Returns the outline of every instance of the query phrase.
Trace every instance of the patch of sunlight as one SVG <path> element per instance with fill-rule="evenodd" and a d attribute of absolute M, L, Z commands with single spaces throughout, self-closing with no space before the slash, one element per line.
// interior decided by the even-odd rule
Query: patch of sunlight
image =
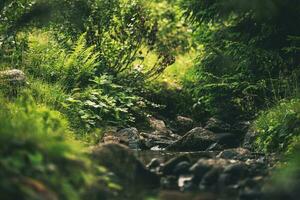
<path fill-rule="evenodd" d="M 197 56 L 197 53 L 193 50 L 191 50 L 191 51 L 181 55 L 176 56 L 176 62 L 172 65 L 167 68 L 160 76 L 157 81 L 166 83 L 169 87 L 173 88 L 177 88 L 181 87 L 182 83 L 182 81 L 187 75 L 189 70 L 192 69 L 195 60 Z"/>

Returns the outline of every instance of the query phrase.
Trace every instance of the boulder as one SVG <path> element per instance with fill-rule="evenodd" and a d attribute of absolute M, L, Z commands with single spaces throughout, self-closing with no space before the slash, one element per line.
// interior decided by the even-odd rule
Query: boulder
<path fill-rule="evenodd" d="M 175 169 L 177 165 L 183 162 L 185 162 L 190 163 L 190 159 L 186 156 L 184 155 L 180 155 L 182 156 L 175 157 L 166 162 L 162 167 L 161 172 L 165 175 L 171 175 L 173 174 Z"/>
<path fill-rule="evenodd" d="M 252 157 L 251 152 L 249 150 L 242 148 L 236 148 L 234 149 L 227 149 L 219 153 L 218 158 L 229 159 L 231 159 L 246 160 Z"/>
<path fill-rule="evenodd" d="M 113 143 L 117 143 L 122 144 L 127 146 L 131 149 L 140 149 L 141 145 L 141 142 L 138 131 L 136 128 L 132 127 L 130 128 L 128 128 L 122 129 L 118 131 L 114 130 L 115 129 L 106 132 L 104 135 L 103 139 L 102 137 L 102 141 L 104 144 Z"/>
<path fill-rule="evenodd" d="M 178 163 L 173 170 L 173 174 L 177 176 L 178 176 L 182 175 L 187 174 L 189 173 L 189 169 L 191 166 L 190 162 L 186 161 L 181 161 L 183 162 Z"/>
<path fill-rule="evenodd" d="M 172 131 L 168 129 L 164 121 L 162 120 L 157 119 L 153 117 L 151 117 L 147 120 L 149 120 L 149 124 L 152 129 L 160 133 L 160 134 L 164 134 L 168 135 L 172 133 Z"/>
<path fill-rule="evenodd" d="M 140 142 L 139 133 L 137 129 L 133 127 L 129 128 L 126 128 L 121 130 L 117 132 L 117 137 L 121 138 L 120 139 L 120 143 L 125 145 L 132 149 L 140 149 Z"/>
<path fill-rule="evenodd" d="M 231 147 L 235 147 L 240 144 L 239 143 L 240 139 L 234 134 L 228 133 L 224 133 L 216 134 L 212 132 L 201 127 L 196 127 L 187 133 L 180 139 L 173 143 L 169 146 L 168 145 L 167 150 L 184 151 L 203 151 L 209 149 L 212 145 L 216 145 L 215 143 L 219 144 L 220 146 L 229 148 Z"/>
<path fill-rule="evenodd" d="M 5 85 L 18 86 L 22 86 L 26 84 L 26 77 L 23 71 L 17 69 L 14 69 L 10 70 L 0 71 L 0 85 L 5 84 Z"/>
<path fill-rule="evenodd" d="M 210 131 L 206 130 L 201 127 L 196 127 L 184 135 L 182 138 L 178 140 L 174 143 L 167 147 L 167 150 L 186 151 L 203 151 L 205 150 L 214 143 L 218 140 L 216 134 Z"/>
<path fill-rule="evenodd" d="M 216 133 L 221 133 L 228 132 L 230 129 L 230 125 L 227 123 L 223 121 L 216 118 L 210 118 L 207 122 L 205 128 L 206 129 Z"/>
<path fill-rule="evenodd" d="M 225 167 L 222 175 L 222 180 L 219 180 L 220 184 L 221 184 L 226 187 L 228 185 L 236 184 L 236 183 L 244 178 L 248 173 L 248 168 L 246 164 L 242 163 L 233 163 L 235 164 L 231 164 Z"/>
<path fill-rule="evenodd" d="M 103 144 L 96 147 L 92 150 L 92 159 L 100 165 L 107 168 L 116 175 L 120 179 L 123 186 L 128 187 L 133 186 L 131 187 L 154 188 L 159 187 L 160 180 L 158 176 L 146 169 L 146 167 L 136 158 L 131 150 L 127 147 L 123 145 L 110 143 L 112 144 Z"/>
<path fill-rule="evenodd" d="M 181 133 L 185 134 L 185 133 L 193 128 L 194 122 L 191 118 L 186 117 L 182 116 L 177 116 L 176 119 L 176 124 L 177 130 L 179 134 Z"/>
<path fill-rule="evenodd" d="M 147 133 L 141 132 L 140 134 L 140 138 L 142 142 L 143 149 L 150 149 L 154 147 L 159 147 L 157 148 L 163 149 L 172 144 L 174 140 L 176 140 L 182 137 L 175 137 L 175 134 L 168 135 L 160 134 L 159 133 L 161 132 L 155 131 L 151 133 Z"/>
<path fill-rule="evenodd" d="M 147 165 L 146 167 L 151 170 L 154 169 L 155 170 L 161 166 L 160 160 L 156 158 L 153 158 Z"/>
<path fill-rule="evenodd" d="M 231 164 L 231 163 L 235 163 L 235 161 L 222 159 L 200 159 L 189 169 L 193 176 L 193 181 L 195 184 L 199 184 L 203 178 L 207 173 L 213 169 L 217 169 L 218 171 L 222 171 L 226 165 L 227 166 Z"/>
<path fill-rule="evenodd" d="M 220 169 L 216 168 L 212 168 L 211 170 L 206 173 L 203 177 L 201 182 L 200 183 L 199 187 L 201 188 L 199 189 L 206 189 L 208 187 L 217 187 L 216 183 L 217 183 L 221 172 Z"/>

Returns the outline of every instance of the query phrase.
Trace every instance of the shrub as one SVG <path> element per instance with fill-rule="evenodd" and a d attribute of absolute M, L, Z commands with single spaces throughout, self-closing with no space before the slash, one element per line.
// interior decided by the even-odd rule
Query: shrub
<path fill-rule="evenodd" d="M 300 101 L 297 99 L 289 101 L 283 101 L 273 108 L 262 113 L 254 123 L 254 130 L 258 133 L 258 137 L 255 144 L 257 149 L 261 151 L 268 152 L 290 152 L 294 147 L 297 142 L 300 138 Z"/>
<path fill-rule="evenodd" d="M 69 114 L 73 120 L 77 122 L 79 126 L 82 125 L 88 130 L 101 127 L 108 125 L 117 125 L 124 126 L 131 123 L 135 122 L 137 116 L 141 117 L 145 116 L 142 110 L 143 106 L 143 99 L 133 93 L 132 89 L 113 83 L 113 78 L 110 76 L 104 75 L 94 79 L 94 85 L 82 91 L 80 90 L 74 91 L 72 96 L 67 99 L 66 106 Z"/>

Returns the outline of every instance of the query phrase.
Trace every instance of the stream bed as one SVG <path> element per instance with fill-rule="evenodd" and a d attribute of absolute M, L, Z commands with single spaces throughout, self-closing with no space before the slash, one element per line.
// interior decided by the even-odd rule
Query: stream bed
<path fill-rule="evenodd" d="M 242 200 L 263 199 L 263 185 L 269 174 L 269 171 L 276 159 L 272 156 L 258 153 L 254 153 L 242 148 L 230 149 L 222 151 L 205 151 L 187 152 L 153 151 L 134 151 L 135 156 L 150 170 L 155 173 L 160 177 L 160 188 L 154 191 L 150 191 L 154 197 L 151 199 L 168 200 L 215 200 L 213 199 L 228 200 L 238 199 Z"/>

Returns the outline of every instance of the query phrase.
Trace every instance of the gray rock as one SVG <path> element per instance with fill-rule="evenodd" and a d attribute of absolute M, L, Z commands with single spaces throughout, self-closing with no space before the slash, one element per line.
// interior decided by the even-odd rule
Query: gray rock
<path fill-rule="evenodd" d="M 117 132 L 117 137 L 121 138 L 120 139 L 120 143 L 127 145 L 129 148 L 134 149 L 140 149 L 140 141 L 139 134 L 137 129 L 133 127 L 129 128 L 126 128 L 121 130 Z"/>
<path fill-rule="evenodd" d="M 105 133 L 103 139 L 102 137 L 102 142 L 105 144 L 112 143 L 116 143 L 125 145 L 132 149 L 140 149 L 141 147 L 141 142 L 138 131 L 136 128 L 132 127 L 133 128 L 126 128 L 119 131 L 117 131 L 114 129 L 110 130 Z"/>
<path fill-rule="evenodd" d="M 2 84 L 6 84 L 14 86 L 22 86 L 26 84 L 26 77 L 23 71 L 17 69 L 14 69 L 10 70 L 0 71 L 0 85 Z"/>
<path fill-rule="evenodd" d="M 148 119 L 150 127 L 161 134 L 163 134 L 168 135 L 172 133 L 173 132 L 169 129 L 167 127 L 164 121 L 162 120 L 157 119 L 153 117 L 151 117 Z"/>
<path fill-rule="evenodd" d="M 234 163 L 236 164 L 231 164 L 225 167 L 223 173 L 222 180 L 219 180 L 219 182 L 221 182 L 223 186 L 235 184 L 239 181 L 243 179 L 248 173 L 248 169 L 246 165 L 243 163 Z"/>
<path fill-rule="evenodd" d="M 204 189 L 205 188 L 213 186 L 215 187 L 217 186 L 216 184 L 218 181 L 220 174 L 220 169 L 218 168 L 213 168 L 205 174 L 200 184 L 200 188 Z"/>
<path fill-rule="evenodd" d="M 185 133 L 193 128 L 194 122 L 191 118 L 186 117 L 182 116 L 177 116 L 176 121 L 176 126 L 179 133 L 184 133 L 185 135 Z"/>
<path fill-rule="evenodd" d="M 160 167 L 161 164 L 159 160 L 160 159 L 154 158 L 148 163 L 150 164 L 147 164 L 147 168 L 150 169 L 155 169 L 159 167 Z"/>
<path fill-rule="evenodd" d="M 162 135 L 157 133 L 159 132 L 155 131 L 151 133 L 147 133 L 141 132 L 140 134 L 140 138 L 143 142 L 144 149 L 150 149 L 154 147 L 159 147 L 157 148 L 163 149 L 167 147 L 168 146 L 173 143 L 174 139 L 174 138 L 168 135 Z"/>
<path fill-rule="evenodd" d="M 181 175 L 186 174 L 189 172 L 189 169 L 191 166 L 190 162 L 186 161 L 183 161 L 179 163 L 174 167 L 173 174 L 177 176 Z"/>
<path fill-rule="evenodd" d="M 188 162 L 189 164 L 190 160 L 187 156 L 183 155 L 176 157 L 173 158 L 168 161 L 163 165 L 161 170 L 164 175 L 172 175 L 174 172 L 175 168 L 178 164 L 184 162 Z"/>
<path fill-rule="evenodd" d="M 160 181 L 158 176 L 146 169 L 146 167 L 135 157 L 133 153 L 130 149 L 123 145 L 117 144 L 103 144 L 96 147 L 92 150 L 92 157 L 93 161 L 100 165 L 105 167 L 115 174 L 120 179 L 123 186 L 128 187 L 132 186 L 137 187 L 145 187 L 154 188 L 159 187 L 159 183 Z"/>
<path fill-rule="evenodd" d="M 229 165 L 233 163 L 233 161 L 229 160 L 222 159 L 218 159 L 214 158 L 215 159 L 200 159 L 190 168 L 190 172 L 194 175 L 193 180 L 194 183 L 197 184 L 202 180 L 205 174 L 209 171 L 213 169 L 217 169 L 221 171 L 225 168 L 224 167 Z"/>
<path fill-rule="evenodd" d="M 217 157 L 219 158 L 228 159 L 232 159 L 245 160 L 252 156 L 250 151 L 246 149 L 242 148 L 236 148 L 234 149 L 228 149 L 221 152 L 220 153 Z"/>
<path fill-rule="evenodd" d="M 205 150 L 208 151 L 220 151 L 224 149 L 225 148 L 221 145 L 217 143 L 215 143 L 211 145 Z"/>
<path fill-rule="evenodd" d="M 203 151 L 207 149 L 210 146 L 218 141 L 218 139 L 217 135 L 210 131 L 206 130 L 201 127 L 198 127 L 193 129 L 187 133 L 180 139 L 174 143 L 167 147 L 167 150 L 186 151 Z"/>
<path fill-rule="evenodd" d="M 214 144 L 217 143 L 225 147 L 229 148 L 237 146 L 239 144 L 238 139 L 235 135 L 236 134 L 224 133 L 216 134 L 212 132 L 201 127 L 196 127 L 184 135 L 183 137 L 167 147 L 167 150 L 178 151 L 204 151 L 206 150 Z"/>

